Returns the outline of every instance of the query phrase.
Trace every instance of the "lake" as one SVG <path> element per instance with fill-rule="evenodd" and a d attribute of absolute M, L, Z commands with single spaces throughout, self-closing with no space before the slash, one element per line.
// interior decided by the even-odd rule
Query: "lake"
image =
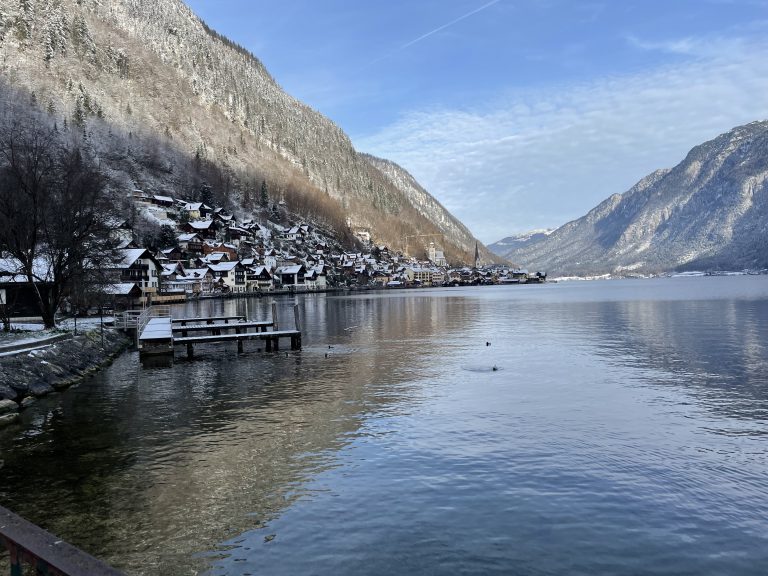
<path fill-rule="evenodd" d="M 137 353 L 127 353 L 100 374 L 63 394 L 40 401 L 23 413 L 21 425 L 0 430 L 0 503 L 131 575 L 283 575 L 504 574 L 765 575 L 768 571 L 768 275 L 627 280 L 286 297 L 277 298 L 282 324 L 292 323 L 293 303 L 301 305 L 304 350 L 267 353 L 250 341 L 239 356 L 235 344 L 198 346 L 191 362 L 179 348 L 174 366 L 141 366 Z M 269 317 L 269 299 L 189 302 L 185 314 L 240 313 L 257 320 Z"/>

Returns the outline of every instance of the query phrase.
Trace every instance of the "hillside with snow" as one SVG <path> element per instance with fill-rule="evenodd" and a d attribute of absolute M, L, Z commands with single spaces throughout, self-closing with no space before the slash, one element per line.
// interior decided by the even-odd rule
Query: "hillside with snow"
<path fill-rule="evenodd" d="M 26 92 L 30 105 L 45 109 L 61 128 L 82 130 L 101 153 L 102 164 L 127 191 L 137 188 L 150 192 L 194 199 L 201 185 L 208 184 L 223 204 L 247 208 L 263 182 L 267 182 L 271 201 L 283 200 L 299 213 L 314 213 L 338 229 L 367 230 L 376 241 L 400 248 L 406 236 L 442 234 L 446 255 L 453 261 L 471 262 L 475 239 L 463 226 L 445 224 L 456 220 L 435 201 L 425 202 L 422 188 L 415 197 L 411 186 L 402 187 L 355 150 L 348 136 L 327 118 L 284 92 L 254 55 L 208 27 L 181 0 L 24 0 L 0 0 L 0 69 L 4 85 Z"/>
<path fill-rule="evenodd" d="M 659 170 L 645 177 L 625 193 L 612 195 L 583 217 L 568 223 L 546 236 L 540 237 L 503 253 L 505 257 L 533 269 L 547 270 L 551 275 L 580 275 L 646 273 L 691 270 L 735 270 L 768 268 L 768 120 L 738 127 L 692 149 L 681 163 L 671 169 Z"/>

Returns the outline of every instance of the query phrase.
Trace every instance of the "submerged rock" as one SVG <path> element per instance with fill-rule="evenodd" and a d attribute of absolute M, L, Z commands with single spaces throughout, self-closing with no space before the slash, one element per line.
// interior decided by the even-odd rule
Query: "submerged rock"
<path fill-rule="evenodd" d="M 53 387 L 49 383 L 42 381 L 38 381 L 30 385 L 29 391 L 32 396 L 39 397 L 45 396 L 55 391 Z"/>
<path fill-rule="evenodd" d="M 0 415 L 0 428 L 1 428 L 16 421 L 19 418 L 18 413 L 12 413 Z"/>

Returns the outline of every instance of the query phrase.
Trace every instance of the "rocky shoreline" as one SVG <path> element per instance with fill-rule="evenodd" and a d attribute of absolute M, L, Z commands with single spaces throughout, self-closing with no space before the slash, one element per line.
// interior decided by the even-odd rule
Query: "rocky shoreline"
<path fill-rule="evenodd" d="M 122 333 L 114 330 L 104 330 L 103 349 L 101 333 L 96 329 L 75 336 L 69 339 L 60 341 L 44 348 L 40 348 L 24 353 L 0 357 L 0 427 L 16 421 L 20 410 L 24 409 L 38 398 L 62 391 L 108 365 L 131 343 L 128 337 Z"/>

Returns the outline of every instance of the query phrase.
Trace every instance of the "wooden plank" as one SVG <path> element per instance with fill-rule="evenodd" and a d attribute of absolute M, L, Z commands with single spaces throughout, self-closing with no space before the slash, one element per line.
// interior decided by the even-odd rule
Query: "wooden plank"
<path fill-rule="evenodd" d="M 245 320 L 245 316 L 240 315 L 238 316 L 220 316 L 206 317 L 184 318 L 173 318 L 172 321 L 173 323 L 206 322 L 212 321 L 231 320 L 236 320 L 240 319 Z"/>
<path fill-rule="evenodd" d="M 39 568 L 43 568 L 40 573 L 74 576 L 121 576 L 122 574 L 106 564 L 65 542 L 48 532 L 4 508 L 0 506 L 0 550 L 4 544 L 11 552 L 12 562 L 14 557 L 27 563 L 35 563 Z M 12 563 L 10 572 L 14 574 L 14 567 Z"/>
<path fill-rule="evenodd" d="M 173 326 L 172 331 L 175 333 L 189 331 L 203 331 L 215 329 L 239 329 L 257 327 L 270 327 L 274 324 L 270 321 L 254 321 L 250 322 L 239 322 L 228 324 L 219 323 L 213 324 L 190 324 L 183 326 Z"/>
<path fill-rule="evenodd" d="M 149 320 L 143 329 L 139 338 L 140 341 L 149 340 L 172 340 L 171 319 L 169 318 L 150 318 Z"/>
<path fill-rule="evenodd" d="M 248 339 L 275 340 L 281 337 L 293 337 L 300 336 L 301 332 L 294 330 L 284 330 L 280 331 L 256 332 L 237 334 L 206 335 L 204 336 L 178 337 L 174 338 L 174 344 L 182 344 L 212 342 L 244 340 Z"/>

